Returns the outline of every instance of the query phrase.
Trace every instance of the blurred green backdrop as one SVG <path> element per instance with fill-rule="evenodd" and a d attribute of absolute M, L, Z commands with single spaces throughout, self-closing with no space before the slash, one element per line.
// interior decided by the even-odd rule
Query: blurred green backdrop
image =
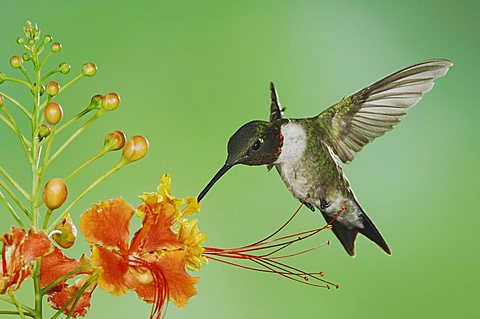
<path fill-rule="evenodd" d="M 200 271 L 199 292 L 184 310 L 169 306 L 167 318 L 403 318 L 408 317 L 471 318 L 480 316 L 478 302 L 480 278 L 478 231 L 479 165 L 480 110 L 478 100 L 480 41 L 479 2 L 471 1 L 61 1 L 27 1 L 3 3 L 0 36 L 0 71 L 17 75 L 7 64 L 11 55 L 24 53 L 15 41 L 27 19 L 38 23 L 44 32 L 63 44 L 63 51 L 49 60 L 50 67 L 64 61 L 72 64 L 74 74 L 84 62 L 93 61 L 100 67 L 96 77 L 82 80 L 60 98 L 67 119 L 86 105 L 93 94 L 114 91 L 122 95 L 121 107 L 94 124 L 56 162 L 48 177 L 63 176 L 101 147 L 105 133 L 118 128 L 130 135 L 141 134 L 148 137 L 152 146 L 147 158 L 120 171 L 79 203 L 75 217 L 97 200 L 121 196 L 138 205 L 137 195 L 154 189 L 164 171 L 173 174 L 173 192 L 179 196 L 196 195 L 224 161 L 227 138 L 242 124 L 253 119 L 267 119 L 269 109 L 268 81 L 275 81 L 288 116 L 301 117 L 314 115 L 343 97 L 402 67 L 428 58 L 445 57 L 455 62 L 452 69 L 393 132 L 372 143 L 345 169 L 360 202 L 381 231 L 394 253 L 389 258 L 362 236 L 357 242 L 357 258 L 349 258 L 329 230 L 317 236 L 316 242 L 333 241 L 330 246 L 293 260 L 294 265 L 310 270 L 324 270 L 327 278 L 341 284 L 340 290 L 315 289 L 269 275 L 255 273 L 212 262 Z M 242 245 L 255 241 L 282 223 L 298 205 L 274 171 L 267 173 L 265 168 L 236 167 L 219 182 L 203 202 L 199 228 L 208 235 L 208 246 Z M 147 318 L 151 308 L 131 293 L 116 299 L 97 288 L 88 318 Z M 30 172 L 12 132 L 0 126 L 0 162 L 27 186 Z M 71 194 L 79 191 L 118 160 L 118 154 L 111 154 L 69 183 Z M 324 224 L 321 216 L 304 208 L 294 225 L 298 230 Z M 0 218 L 0 231 L 5 233 L 13 222 L 2 207 Z M 3 85 L 1 89 L 27 101 L 28 96 L 14 85 Z M 89 248 L 81 239 L 69 255 L 78 256 Z"/>

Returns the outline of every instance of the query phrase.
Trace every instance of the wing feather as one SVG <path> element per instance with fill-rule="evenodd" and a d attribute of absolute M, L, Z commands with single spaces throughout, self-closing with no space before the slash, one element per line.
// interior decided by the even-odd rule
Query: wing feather
<path fill-rule="evenodd" d="M 452 64 L 448 59 L 436 59 L 415 64 L 392 74 L 384 78 L 348 97 L 321 113 L 318 117 L 329 138 L 328 143 L 343 162 L 347 163 L 354 159 L 356 154 L 367 144 L 376 138 L 391 130 L 401 120 L 408 110 L 419 102 L 425 93 L 432 89 L 436 79 L 445 75 Z"/>

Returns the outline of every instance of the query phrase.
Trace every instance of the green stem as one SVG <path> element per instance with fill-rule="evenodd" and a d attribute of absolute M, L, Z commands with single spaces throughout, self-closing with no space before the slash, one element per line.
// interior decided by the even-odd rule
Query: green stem
<path fill-rule="evenodd" d="M 92 110 L 87 107 L 86 109 L 85 109 L 81 112 L 72 118 L 57 129 L 57 133 L 61 132 L 63 130 L 73 123 L 74 122 L 79 119 L 85 115 Z"/>
<path fill-rule="evenodd" d="M 107 153 L 109 151 L 105 149 L 103 149 L 89 159 L 78 167 L 72 172 L 67 176 L 64 179 L 65 182 L 82 170 L 84 168 Z"/>
<path fill-rule="evenodd" d="M 52 55 L 53 51 L 49 51 L 44 57 L 39 66 L 39 69 L 41 69 L 46 61 L 47 61 L 50 56 Z M 43 78 L 42 79 L 43 81 Z"/>
<path fill-rule="evenodd" d="M 90 185 L 71 202 L 64 211 L 52 224 L 47 230 L 47 232 L 51 231 L 51 228 L 55 225 L 62 221 L 73 207 L 80 200 L 101 182 L 113 174 L 127 164 L 128 162 L 122 159 L 120 162 L 104 174 Z"/>
<path fill-rule="evenodd" d="M 14 293 L 13 290 L 9 289 L 8 288 L 8 293 L 12 301 L 16 307 L 20 318 L 25 319 L 25 314 L 24 316 L 23 310 L 20 304 L 16 298 Z"/>
<path fill-rule="evenodd" d="M 17 311 L 12 311 L 0 310 L 0 316 L 1 314 L 8 315 L 17 315 L 17 316 L 21 314 Z M 34 317 L 30 314 L 24 314 L 31 317 Z"/>
<path fill-rule="evenodd" d="M 31 200 L 31 196 L 12 178 L 4 168 L 0 166 L 0 174 L 1 174 L 18 190 L 26 199 L 30 201 Z"/>
<path fill-rule="evenodd" d="M 8 95 L 2 92 L 0 92 L 0 96 L 1 95 L 9 100 L 19 108 L 31 121 L 32 118 L 32 114 L 19 102 Z"/>
<path fill-rule="evenodd" d="M 87 263 L 77 268 L 58 278 L 46 287 L 42 289 L 41 288 L 41 292 L 44 296 L 46 294 L 54 287 L 58 284 L 64 281 L 74 275 L 91 266 Z"/>
<path fill-rule="evenodd" d="M 26 229 L 25 225 L 23 223 L 20 219 L 18 215 L 15 211 L 14 209 L 5 197 L 1 191 L 0 192 L 0 200 L 5 206 L 17 223 L 18 225 L 24 229 Z"/>
<path fill-rule="evenodd" d="M 48 161 L 52 146 L 55 134 L 55 127 L 53 126 L 48 137 L 48 141 L 45 153 L 44 152 L 44 157 L 40 168 L 39 171 L 38 183 L 36 187 L 36 191 L 34 194 L 33 198 L 36 200 L 38 197 L 41 188 L 41 184 L 46 170 Z"/>
<path fill-rule="evenodd" d="M 59 68 L 55 68 L 57 69 L 54 69 L 50 71 L 43 76 L 41 80 L 42 80 L 42 82 L 46 80 L 49 77 L 54 74 L 59 72 L 60 71 Z"/>
<path fill-rule="evenodd" d="M 0 104 L 0 108 L 5 114 L 8 118 L 10 122 L 14 127 L 16 133 L 19 139 L 23 149 L 27 157 L 30 162 L 32 161 L 32 158 L 30 154 L 27 146 L 24 141 L 23 136 L 18 127 L 15 120 L 8 110 L 7 109 L 4 104 Z"/>
<path fill-rule="evenodd" d="M 30 77 L 23 66 L 22 64 L 20 67 L 21 68 L 19 68 L 27 80 L 30 85 L 31 88 L 32 82 L 32 81 Z"/>
<path fill-rule="evenodd" d="M 41 319 L 42 317 L 42 311 L 43 301 L 42 303 L 43 295 L 41 294 L 40 279 L 40 267 L 41 259 L 37 259 L 35 262 L 33 279 L 34 279 L 35 304 L 35 310 L 34 314 L 36 319 Z"/>
<path fill-rule="evenodd" d="M 2 187 L 13 200 L 17 205 L 25 214 L 26 216 L 30 218 L 30 213 L 21 202 L 18 198 L 3 180 L 0 179 L 0 187 Z"/>
<path fill-rule="evenodd" d="M 67 88 L 76 82 L 85 75 L 82 73 L 81 73 L 79 74 L 70 81 L 61 87 L 59 91 L 59 94 L 65 90 Z"/>
<path fill-rule="evenodd" d="M 15 128 L 4 116 L 0 114 L 0 120 L 4 122 L 14 133 L 16 133 L 16 129 Z M 22 134 L 22 137 L 24 142 L 27 146 L 28 147 L 32 146 L 31 145 L 30 141 Z"/>
<path fill-rule="evenodd" d="M 86 122 L 73 134 L 70 137 L 52 156 L 47 163 L 47 166 L 73 141 L 87 128 L 104 113 L 103 109 L 99 110 L 98 110 L 96 114 Z"/>
<path fill-rule="evenodd" d="M 43 227 L 41 228 L 46 229 L 48 225 L 48 223 L 49 221 L 53 211 L 52 209 L 48 209 L 46 213 L 43 225 Z"/>
<path fill-rule="evenodd" d="M 97 280 L 99 275 L 95 274 L 83 284 L 79 290 L 57 311 L 51 319 L 55 319 L 66 310 L 68 306 L 73 302 L 73 304 L 71 308 L 67 317 L 67 319 L 71 318 L 71 316 L 82 295 L 87 288 Z"/>
<path fill-rule="evenodd" d="M 32 87 L 28 82 L 18 79 L 10 77 L 5 77 L 4 79 L 5 81 L 9 81 L 21 84 L 25 86 L 30 90 L 32 89 Z"/>
<path fill-rule="evenodd" d="M 31 315 L 34 311 L 33 309 L 27 306 L 20 303 L 19 303 L 23 310 Z M 15 303 L 13 301 L 6 297 L 0 295 L 0 300 L 4 301 L 5 302 L 15 305 Z"/>

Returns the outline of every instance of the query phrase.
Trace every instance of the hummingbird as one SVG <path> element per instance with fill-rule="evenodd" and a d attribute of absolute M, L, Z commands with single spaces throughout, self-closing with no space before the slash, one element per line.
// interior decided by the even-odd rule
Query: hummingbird
<path fill-rule="evenodd" d="M 227 148 L 228 154 L 225 163 L 201 192 L 197 198 L 199 202 L 217 181 L 232 167 L 240 164 L 252 166 L 266 165 L 269 171 L 274 166 L 289 191 L 299 200 L 312 211 L 319 210 L 346 251 L 351 256 L 355 256 L 355 243 L 358 233 L 362 234 L 379 246 L 386 254 L 391 255 L 391 250 L 376 227 L 360 205 L 342 169 L 342 163 L 346 164 L 352 161 L 356 155 L 365 145 L 389 131 L 404 117 L 408 110 L 419 102 L 425 93 L 431 90 L 436 79 L 445 75 L 453 63 L 446 59 L 433 59 L 412 65 L 391 74 L 343 99 L 314 117 L 294 119 L 286 118 L 274 85 L 270 82 L 271 100 L 269 121 L 255 120 L 242 125 L 229 139 Z"/>

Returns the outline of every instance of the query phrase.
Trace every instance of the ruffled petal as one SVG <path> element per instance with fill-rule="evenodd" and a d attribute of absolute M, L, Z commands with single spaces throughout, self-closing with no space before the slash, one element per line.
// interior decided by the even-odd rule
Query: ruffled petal
<path fill-rule="evenodd" d="M 43 257 L 41 262 L 40 275 L 40 284 L 43 289 L 59 278 L 76 269 L 82 266 L 82 264 L 80 261 L 66 257 L 63 253 L 59 248 L 55 247 L 53 251 L 49 254 Z M 77 275 L 78 273 L 65 278 L 62 282 L 58 283 L 55 287 L 52 287 L 52 290 L 57 289 L 62 286 L 66 280 L 73 277 Z"/>
<path fill-rule="evenodd" d="M 188 269 L 193 270 L 199 270 L 203 264 L 207 264 L 207 260 L 205 256 L 203 256 L 204 248 L 199 245 L 206 240 L 206 235 L 198 230 L 197 226 L 198 220 L 194 219 L 192 220 L 184 220 L 179 223 L 178 236 L 179 241 L 183 244 L 183 247 L 186 254 L 186 265 Z"/>
<path fill-rule="evenodd" d="M 129 224 L 134 212 L 133 208 L 122 198 L 101 202 L 82 214 L 80 220 L 80 228 L 85 237 L 88 241 L 93 243 L 98 242 L 102 242 L 104 246 L 117 247 L 124 251 L 128 250 L 129 228 Z"/>
<path fill-rule="evenodd" d="M 85 276 L 78 280 L 72 285 L 64 286 L 61 290 L 51 293 L 48 297 L 48 301 L 49 305 L 55 309 L 60 309 L 77 293 L 90 277 L 91 276 Z M 75 318 L 80 315 L 81 316 L 85 316 L 90 306 L 90 302 L 93 291 L 96 287 L 96 283 L 92 283 L 85 289 L 76 305 L 71 317 Z M 63 312 L 64 314 L 68 315 L 72 308 L 73 304 L 74 303 L 70 303 Z"/>
<path fill-rule="evenodd" d="M 187 197 L 186 200 L 186 205 L 182 212 L 182 218 L 186 218 L 195 213 L 199 213 L 200 211 L 200 206 L 198 202 L 197 198 L 193 197 Z"/>
<path fill-rule="evenodd" d="M 91 258 L 91 264 L 93 268 L 98 269 L 100 275 L 98 279 L 98 283 L 100 287 L 114 296 L 118 296 L 123 294 L 129 289 L 125 284 L 125 275 L 128 270 L 128 259 L 125 259 L 121 253 L 107 249 L 99 245 L 95 245 L 92 251 Z"/>
<path fill-rule="evenodd" d="M 22 246 L 21 253 L 24 259 L 25 263 L 27 263 L 36 259 L 39 257 L 43 256 L 50 252 L 53 246 L 52 245 L 46 234 L 42 231 L 35 232 L 31 228 L 28 233 Z"/>

